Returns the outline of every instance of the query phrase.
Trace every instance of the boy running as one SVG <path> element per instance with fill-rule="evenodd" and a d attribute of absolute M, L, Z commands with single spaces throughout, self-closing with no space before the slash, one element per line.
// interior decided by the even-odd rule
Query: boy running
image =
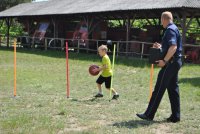
<path fill-rule="evenodd" d="M 117 99 L 119 98 L 119 94 L 112 88 L 111 90 L 111 82 L 112 74 L 111 63 L 108 55 L 107 54 L 108 49 L 106 45 L 102 45 L 98 48 L 98 52 L 99 54 L 102 58 L 102 66 L 98 66 L 100 67 L 93 70 L 95 71 L 93 72 L 100 71 L 102 72 L 98 79 L 96 80 L 98 81 L 96 81 L 99 92 L 95 95 L 96 98 L 101 97 L 103 97 L 103 94 L 101 85 L 105 82 L 105 86 L 108 91 L 112 90 L 113 96 L 112 100 L 113 99 Z"/>

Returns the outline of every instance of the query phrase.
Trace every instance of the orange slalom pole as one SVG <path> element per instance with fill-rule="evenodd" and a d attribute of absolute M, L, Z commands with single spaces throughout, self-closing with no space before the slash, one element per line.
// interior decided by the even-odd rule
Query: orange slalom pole
<path fill-rule="evenodd" d="M 150 78 L 150 87 L 149 85 L 150 91 L 150 95 L 149 99 L 151 99 L 152 95 L 152 91 L 153 85 L 152 87 L 153 83 L 153 76 L 154 68 L 154 64 L 151 65 Z"/>
<path fill-rule="evenodd" d="M 16 89 L 16 79 L 17 81 L 16 76 L 16 38 L 14 41 L 14 97 L 15 97 L 17 92 Z"/>
<path fill-rule="evenodd" d="M 68 42 L 66 42 L 66 83 L 67 81 L 66 89 L 66 93 L 68 99 L 70 95 L 70 90 L 69 77 L 69 69 L 68 56 Z"/>

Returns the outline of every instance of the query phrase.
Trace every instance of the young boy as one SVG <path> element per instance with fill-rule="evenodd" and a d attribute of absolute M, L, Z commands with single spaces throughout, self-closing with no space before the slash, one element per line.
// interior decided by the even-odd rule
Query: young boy
<path fill-rule="evenodd" d="M 112 90 L 113 96 L 112 100 L 113 99 L 117 99 L 119 98 L 119 94 L 112 88 L 111 90 L 111 80 L 112 74 L 111 63 L 108 55 L 107 54 L 108 49 L 106 45 L 102 45 L 98 48 L 98 52 L 99 54 L 102 58 L 102 66 L 100 66 L 94 70 L 94 72 L 98 71 L 102 71 L 101 75 L 99 77 L 96 82 L 97 84 L 97 88 L 98 86 L 99 92 L 95 95 L 96 99 L 98 97 L 103 97 L 103 94 L 101 86 L 105 81 L 105 86 L 109 91 Z"/>

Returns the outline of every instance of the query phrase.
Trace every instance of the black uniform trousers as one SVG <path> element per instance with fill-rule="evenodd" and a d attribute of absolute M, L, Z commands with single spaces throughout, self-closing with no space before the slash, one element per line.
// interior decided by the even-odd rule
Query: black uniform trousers
<path fill-rule="evenodd" d="M 145 113 L 145 115 L 149 117 L 151 119 L 153 119 L 160 103 L 166 89 L 167 89 L 171 106 L 172 114 L 172 118 L 179 119 L 180 119 L 180 98 L 179 94 L 178 77 L 178 73 L 182 65 L 182 63 L 181 58 L 175 58 L 170 62 L 167 65 L 161 69 L 158 75 L 157 81 L 151 98 L 147 109 Z"/>

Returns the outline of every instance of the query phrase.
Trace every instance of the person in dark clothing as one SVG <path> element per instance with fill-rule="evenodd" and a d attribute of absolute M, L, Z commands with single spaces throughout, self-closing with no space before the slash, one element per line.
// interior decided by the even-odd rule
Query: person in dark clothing
<path fill-rule="evenodd" d="M 156 84 L 151 98 L 148 106 L 144 114 L 135 114 L 140 118 L 146 120 L 153 120 L 156 112 L 166 89 L 167 89 L 171 106 L 172 115 L 168 118 L 167 117 L 167 121 L 175 123 L 180 121 L 180 98 L 179 94 L 178 77 L 178 73 L 182 65 L 181 57 L 182 49 L 182 42 L 180 33 L 177 27 L 173 22 L 173 17 L 171 12 L 166 11 L 162 13 L 161 17 L 161 21 L 164 28 L 166 29 L 162 39 L 162 43 L 160 44 L 156 42 L 153 45 L 154 48 L 161 48 L 163 52 L 167 52 L 166 53 L 165 57 L 161 60 L 157 61 L 157 66 L 162 68 L 161 69 L 158 75 Z"/>

